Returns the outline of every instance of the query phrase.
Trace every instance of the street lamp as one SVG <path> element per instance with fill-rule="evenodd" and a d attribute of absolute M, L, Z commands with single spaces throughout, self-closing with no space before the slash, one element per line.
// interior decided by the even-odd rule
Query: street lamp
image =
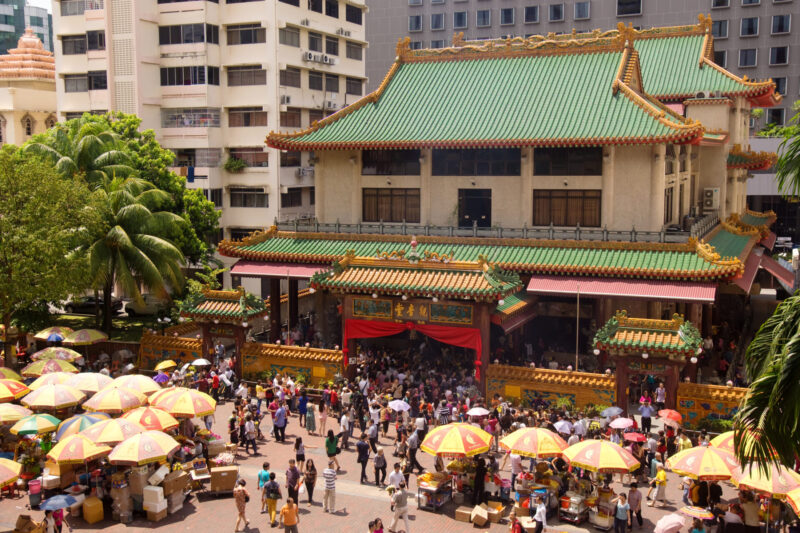
<path fill-rule="evenodd" d="M 649 354 L 645 352 L 646 353 L 642 353 L 642 358 L 644 359 L 648 359 L 649 355 Z"/>

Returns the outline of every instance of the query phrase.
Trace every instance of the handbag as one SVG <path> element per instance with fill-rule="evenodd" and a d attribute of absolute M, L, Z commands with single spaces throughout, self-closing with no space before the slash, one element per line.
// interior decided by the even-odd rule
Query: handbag
<path fill-rule="evenodd" d="M 245 501 L 247 504 L 250 500 L 249 494 L 245 494 Z"/>

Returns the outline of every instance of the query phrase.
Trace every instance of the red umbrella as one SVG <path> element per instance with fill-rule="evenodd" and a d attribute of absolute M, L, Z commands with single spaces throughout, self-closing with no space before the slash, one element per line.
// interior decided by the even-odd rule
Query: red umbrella
<path fill-rule="evenodd" d="M 644 434 L 632 432 L 630 433 L 625 433 L 624 436 L 624 440 L 634 442 L 644 442 L 648 439 L 643 435 Z"/>
<path fill-rule="evenodd" d="M 659 417 L 675 421 L 676 422 L 681 422 L 683 417 L 680 413 L 674 410 L 670 409 L 663 409 L 658 412 Z"/>

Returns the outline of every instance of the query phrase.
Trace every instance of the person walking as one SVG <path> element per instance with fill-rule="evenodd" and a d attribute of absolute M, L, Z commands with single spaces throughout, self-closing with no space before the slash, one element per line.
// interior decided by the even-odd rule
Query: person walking
<path fill-rule="evenodd" d="M 652 417 L 655 413 L 651 404 L 648 399 L 639 407 L 639 411 L 641 415 L 641 424 L 642 432 L 646 435 L 650 433 L 652 425 Z"/>
<path fill-rule="evenodd" d="M 245 450 L 247 453 L 249 449 L 252 445 L 252 454 L 257 455 L 258 453 L 256 441 L 256 429 L 252 417 L 253 416 L 249 413 L 245 415 L 245 424 L 244 428 L 245 434 Z"/>
<path fill-rule="evenodd" d="M 299 418 L 299 422 L 301 427 L 305 427 L 305 422 L 308 410 L 308 400 L 307 393 L 304 389 L 297 400 L 297 409 Z"/>
<path fill-rule="evenodd" d="M 419 473 L 422 473 L 424 470 L 422 466 L 417 460 L 416 455 L 420 445 L 420 441 L 419 430 L 415 430 L 407 440 L 408 448 L 409 470 L 411 473 L 415 467 L 417 468 Z"/>
<path fill-rule="evenodd" d="M 663 465 L 659 464 L 657 467 L 657 473 L 655 477 L 656 493 L 654 499 L 647 505 L 662 507 L 666 501 L 666 487 L 667 481 L 666 472 Z"/>
<path fill-rule="evenodd" d="M 317 471 L 313 459 L 308 459 L 305 465 L 302 481 L 305 485 L 308 498 L 308 504 L 309 506 L 313 505 L 313 493 L 317 477 Z"/>
<path fill-rule="evenodd" d="M 387 463 L 384 453 L 384 448 L 379 446 L 377 449 L 377 453 L 374 458 L 374 465 L 375 485 L 378 487 L 384 487 L 385 483 L 384 482 L 386 477 Z"/>
<path fill-rule="evenodd" d="M 349 446 L 350 427 L 351 423 L 350 419 L 349 419 L 347 410 L 343 410 L 340 420 L 340 425 L 341 447 L 344 450 L 348 450 Z"/>
<path fill-rule="evenodd" d="M 333 430 L 328 430 L 327 436 L 325 442 L 326 453 L 329 460 L 335 462 L 337 471 L 340 469 L 337 457 L 340 451 L 338 444 L 338 437 L 334 436 Z"/>
<path fill-rule="evenodd" d="M 295 456 L 296 464 L 299 465 L 300 472 L 303 473 L 305 464 L 305 447 L 302 441 L 302 437 L 297 437 L 294 446 L 295 452 Z M 299 504 L 299 500 L 297 503 Z"/>
<path fill-rule="evenodd" d="M 535 507 L 529 505 L 529 510 L 532 518 L 535 524 L 535 533 L 542 533 L 546 528 L 546 520 L 547 510 L 541 495 L 537 495 L 535 499 Z"/>
<path fill-rule="evenodd" d="M 636 517 L 639 527 L 643 527 L 643 522 L 641 505 L 642 501 L 642 494 L 638 489 L 638 483 L 632 482 L 628 493 L 629 517 L 629 521 L 628 530 L 633 530 L 634 516 Z"/>
<path fill-rule="evenodd" d="M 624 493 L 620 493 L 617 497 L 611 500 L 612 504 L 616 503 L 614 517 L 614 529 L 615 533 L 626 533 L 629 514 L 630 506 L 627 502 L 627 498 Z"/>
<path fill-rule="evenodd" d="M 298 502 L 298 494 L 300 486 L 300 479 L 302 475 L 299 469 L 297 468 L 295 459 L 289 459 L 289 467 L 286 472 L 286 478 L 287 498 L 291 498 L 294 502 Z"/>
<path fill-rule="evenodd" d="M 408 495 L 405 482 L 401 482 L 399 489 L 394 492 L 391 500 L 394 511 L 393 519 L 388 529 L 389 533 L 396 533 L 396 528 L 401 518 L 403 519 L 405 527 L 405 533 L 410 533 L 408 514 Z"/>
<path fill-rule="evenodd" d="M 666 395 L 666 391 L 663 380 L 658 385 L 658 387 L 655 392 L 655 406 L 659 411 L 665 409 Z"/>
<path fill-rule="evenodd" d="M 285 442 L 285 430 L 287 422 L 287 411 L 285 406 L 285 402 L 281 402 L 274 415 L 274 422 L 275 442 Z"/>
<path fill-rule="evenodd" d="M 363 433 L 356 445 L 357 453 L 357 461 L 361 466 L 361 472 L 360 483 L 364 485 L 367 481 L 366 469 L 369 459 L 370 451 L 370 447 L 367 441 L 367 435 Z"/>
<path fill-rule="evenodd" d="M 309 402 L 307 405 L 307 411 L 305 417 L 305 427 L 309 435 L 315 435 L 316 429 L 316 409 L 313 403 Z"/>
<path fill-rule="evenodd" d="M 274 472 L 270 472 L 269 476 L 270 480 L 264 487 L 262 490 L 267 503 L 267 510 L 269 515 L 271 527 L 276 527 L 277 523 L 276 519 L 277 503 L 282 497 L 279 484 L 275 480 L 276 477 Z"/>
<path fill-rule="evenodd" d="M 334 470 L 335 460 L 329 460 L 327 468 L 322 473 L 325 484 L 323 496 L 323 509 L 326 513 L 331 512 L 331 513 L 335 512 L 335 484 L 337 476 L 336 470 Z"/>
<path fill-rule="evenodd" d="M 388 483 L 392 486 L 397 490 L 399 487 L 401 482 L 405 481 L 405 478 L 401 469 L 401 463 L 394 463 L 393 467 L 393 471 L 389 474 L 388 479 Z"/>
<path fill-rule="evenodd" d="M 320 434 L 326 434 L 326 427 L 328 412 L 328 407 L 323 397 L 320 401 L 318 407 L 320 419 Z"/>
<path fill-rule="evenodd" d="M 377 420 L 372 419 L 368 431 L 369 445 L 373 453 L 376 453 L 378 440 L 379 429 Z"/>
<path fill-rule="evenodd" d="M 269 470 L 270 466 L 269 462 L 264 462 L 262 465 L 262 470 L 258 474 L 257 478 L 258 484 L 258 489 L 261 491 L 262 495 L 261 499 L 262 503 L 261 514 L 266 513 L 267 504 L 266 499 L 266 494 L 264 491 L 264 486 L 269 482 L 270 478 L 270 474 Z"/>
<path fill-rule="evenodd" d="M 246 489 L 245 490 L 246 480 L 239 478 L 233 492 L 234 500 L 237 511 L 237 518 L 235 526 L 235 531 L 239 531 L 239 526 L 242 521 L 244 522 L 244 528 L 249 527 L 249 522 L 245 516 L 246 508 L 246 504 L 249 500 L 249 495 Z"/>
<path fill-rule="evenodd" d="M 282 508 L 280 512 L 280 523 L 283 525 L 285 533 L 298 533 L 299 516 L 298 507 L 293 498 L 289 497 L 286 503 Z"/>

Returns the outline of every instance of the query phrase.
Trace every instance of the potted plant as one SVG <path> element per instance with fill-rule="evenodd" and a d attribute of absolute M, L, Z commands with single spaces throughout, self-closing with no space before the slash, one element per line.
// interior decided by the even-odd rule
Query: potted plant
<path fill-rule="evenodd" d="M 224 166 L 225 170 L 231 173 L 239 173 L 243 171 L 247 166 L 245 162 L 241 159 L 231 156 L 225 161 Z"/>

